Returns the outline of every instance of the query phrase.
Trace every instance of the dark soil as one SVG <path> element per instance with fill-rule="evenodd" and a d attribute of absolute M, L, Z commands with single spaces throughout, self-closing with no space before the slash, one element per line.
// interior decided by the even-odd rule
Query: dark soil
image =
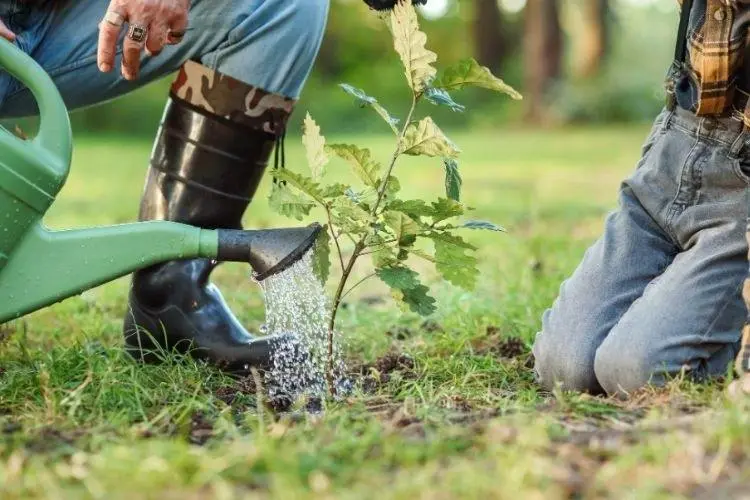
<path fill-rule="evenodd" d="M 386 331 L 386 335 L 397 340 L 407 340 L 421 333 L 426 333 L 431 334 L 443 332 L 445 331 L 442 325 L 433 320 L 426 320 L 418 328 L 414 328 L 406 326 L 395 326 Z"/>
<path fill-rule="evenodd" d="M 358 366 L 352 365 L 352 373 L 361 386 L 364 392 L 369 393 L 376 392 L 379 388 L 388 383 L 397 375 L 402 379 L 411 380 L 416 379 L 418 375 L 415 370 L 415 363 L 413 358 L 406 353 L 390 352 L 370 363 L 365 363 Z"/>
<path fill-rule="evenodd" d="M 195 412 L 192 416 L 190 422 L 190 428 L 188 436 L 188 439 L 190 443 L 202 446 L 212 437 L 214 436 L 214 427 L 212 422 L 201 412 Z"/>
<path fill-rule="evenodd" d="M 62 448 L 71 447 L 75 445 L 76 441 L 85 436 L 86 431 L 82 430 L 63 430 L 52 427 L 45 427 L 38 432 L 35 436 L 28 441 L 27 446 L 30 452 L 39 453 L 57 452 Z"/>
<path fill-rule="evenodd" d="M 533 357 L 527 344 L 521 339 L 517 337 L 504 335 L 498 327 L 494 326 L 488 326 L 486 330 L 486 335 L 473 343 L 474 353 L 480 356 L 491 356 L 498 359 L 515 360 L 521 361 L 526 368 L 533 368 Z"/>
<path fill-rule="evenodd" d="M 236 379 L 232 386 L 226 386 L 218 388 L 214 393 L 214 396 L 228 405 L 231 405 L 237 401 L 241 396 L 255 396 L 257 393 L 257 388 L 255 380 L 252 376 L 245 377 Z"/>

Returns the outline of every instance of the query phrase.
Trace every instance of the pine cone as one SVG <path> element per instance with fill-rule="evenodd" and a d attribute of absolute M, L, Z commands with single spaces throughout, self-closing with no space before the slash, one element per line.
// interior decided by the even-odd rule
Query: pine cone
<path fill-rule="evenodd" d="M 380 11 L 385 10 L 389 10 L 393 8 L 398 0 L 364 0 L 367 5 L 372 9 Z M 426 4 L 427 0 L 412 0 L 412 5 L 422 5 Z"/>

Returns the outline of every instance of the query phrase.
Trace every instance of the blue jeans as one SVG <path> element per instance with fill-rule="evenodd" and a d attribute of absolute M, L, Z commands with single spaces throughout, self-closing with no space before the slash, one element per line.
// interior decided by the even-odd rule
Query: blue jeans
<path fill-rule="evenodd" d="M 298 97 L 311 69 L 320 45 L 328 13 L 328 0 L 193 0 L 191 4 L 189 29 L 181 44 L 167 47 L 159 56 L 149 57 L 144 54 L 138 80 L 130 83 L 119 74 L 120 52 L 111 73 L 101 73 L 97 67 L 98 24 L 106 12 L 110 0 L 72 0 L 65 9 L 57 11 L 29 9 L 18 0 L 0 1 L 0 17 L 18 36 L 17 45 L 34 58 L 53 78 L 69 109 L 79 108 L 108 100 L 127 93 L 177 70 L 187 59 L 193 59 L 224 74 L 269 91 L 293 98 Z M 36 107 L 29 91 L 4 72 L 0 74 L 0 117 L 26 116 L 36 113 Z"/>
<path fill-rule="evenodd" d="M 656 121 L 644 147 L 642 158 L 631 176 L 621 185 L 619 210 L 608 217 L 603 235 L 587 252 L 572 276 L 564 283 L 552 308 L 546 311 L 533 349 L 536 375 L 547 390 L 560 383 L 567 390 L 615 393 L 630 392 L 649 383 L 657 385 L 684 371 L 698 379 L 725 374 L 736 354 L 746 313 L 740 289 L 747 272 L 747 245 L 744 234 L 748 207 L 746 166 L 750 157 L 747 147 L 750 136 L 740 123 L 729 119 L 702 119 L 678 108 L 675 112 L 663 111 Z"/>

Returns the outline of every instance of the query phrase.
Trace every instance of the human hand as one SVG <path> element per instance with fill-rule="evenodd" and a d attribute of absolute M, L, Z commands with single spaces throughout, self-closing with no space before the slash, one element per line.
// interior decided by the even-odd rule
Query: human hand
<path fill-rule="evenodd" d="M 10 41 L 15 41 L 16 37 L 16 35 L 6 26 L 2 20 L 0 20 L 0 37 L 4 38 Z"/>
<path fill-rule="evenodd" d="M 124 23 L 128 23 L 128 33 L 123 43 L 123 53 L 121 69 L 123 77 L 129 80 L 135 80 L 139 73 L 141 52 L 145 49 L 147 54 L 153 56 L 160 53 L 165 45 L 179 43 L 184 36 L 188 22 L 189 0 L 112 0 L 105 16 L 99 26 L 98 55 L 98 67 L 103 72 L 108 72 L 113 69 L 118 39 Z"/>

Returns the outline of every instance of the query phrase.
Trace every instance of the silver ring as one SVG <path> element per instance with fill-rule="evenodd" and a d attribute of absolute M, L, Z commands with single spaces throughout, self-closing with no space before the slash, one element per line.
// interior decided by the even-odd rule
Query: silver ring
<path fill-rule="evenodd" d="M 116 27 L 121 27 L 124 23 L 124 17 L 119 13 L 115 11 L 107 11 L 103 20 L 109 24 Z"/>
<path fill-rule="evenodd" d="M 141 43 L 145 42 L 148 35 L 148 27 L 135 23 L 131 23 L 128 30 L 128 38 L 137 43 Z"/>

